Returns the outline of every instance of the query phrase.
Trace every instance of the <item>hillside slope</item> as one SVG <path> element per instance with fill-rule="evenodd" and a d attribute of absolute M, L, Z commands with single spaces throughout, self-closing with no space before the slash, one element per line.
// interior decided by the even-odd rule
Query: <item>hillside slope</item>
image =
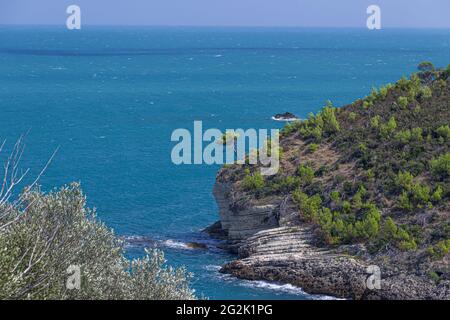
<path fill-rule="evenodd" d="M 350 298 L 376 298 L 395 299 L 406 298 L 441 299 L 450 297 L 449 278 L 450 216 L 450 66 L 444 70 L 436 70 L 430 63 L 422 63 L 418 73 L 371 92 L 368 96 L 342 108 L 334 108 L 330 102 L 316 115 L 310 115 L 309 120 L 288 124 L 280 135 L 281 168 L 277 175 L 266 177 L 260 175 L 258 165 L 235 165 L 222 168 L 218 174 L 214 192 L 220 209 L 221 223 L 215 225 L 227 238 L 227 248 L 238 253 L 240 258 L 224 267 L 222 271 L 247 279 L 266 279 L 296 284 L 313 293 L 321 293 Z M 370 290 L 366 284 L 368 265 L 380 267 L 382 282 L 381 290 Z"/>

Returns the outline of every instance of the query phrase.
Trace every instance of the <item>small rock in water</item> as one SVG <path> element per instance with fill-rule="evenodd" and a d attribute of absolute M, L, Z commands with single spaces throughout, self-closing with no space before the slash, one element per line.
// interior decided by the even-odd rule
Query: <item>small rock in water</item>
<path fill-rule="evenodd" d="M 280 121 L 288 121 L 297 120 L 298 118 L 293 114 L 289 112 L 287 112 L 280 114 L 276 114 L 276 115 L 272 117 L 272 119 Z"/>
<path fill-rule="evenodd" d="M 200 249 L 204 250 L 208 249 L 207 245 L 201 243 L 193 242 L 188 242 L 190 243 L 186 243 L 186 245 L 188 248 L 195 249 Z"/>

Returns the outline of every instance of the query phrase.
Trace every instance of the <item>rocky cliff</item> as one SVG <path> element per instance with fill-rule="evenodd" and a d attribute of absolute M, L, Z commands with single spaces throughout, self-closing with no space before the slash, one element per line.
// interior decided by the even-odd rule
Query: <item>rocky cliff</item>
<path fill-rule="evenodd" d="M 367 97 L 348 106 L 336 109 L 329 106 L 310 120 L 289 125 L 280 135 L 281 171 L 274 177 L 258 177 L 258 167 L 248 165 L 223 167 L 218 173 L 213 192 L 219 208 L 220 221 L 206 230 L 225 239 L 223 247 L 237 254 L 237 259 L 224 266 L 221 271 L 243 279 L 276 281 L 300 286 L 307 292 L 353 299 L 450 299 L 448 254 L 449 236 L 449 173 L 442 169 L 437 176 L 433 168 L 438 159 L 445 157 L 449 149 L 450 133 L 449 71 L 436 71 L 433 75 L 422 73 L 383 88 Z M 381 276 L 377 282 L 377 269 Z"/>

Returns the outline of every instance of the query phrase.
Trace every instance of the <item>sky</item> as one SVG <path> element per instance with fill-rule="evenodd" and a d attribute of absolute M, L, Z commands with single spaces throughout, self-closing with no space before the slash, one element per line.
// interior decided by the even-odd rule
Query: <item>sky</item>
<path fill-rule="evenodd" d="M 148 25 L 171 26 L 255 26 L 278 27 L 366 27 L 367 16 L 366 10 L 369 5 L 375 4 L 381 8 L 382 27 L 421 28 L 450 28 L 450 0 L 0 0 L 0 24 L 64 25 L 67 18 L 66 8 L 73 4 L 80 6 L 83 25 Z"/>

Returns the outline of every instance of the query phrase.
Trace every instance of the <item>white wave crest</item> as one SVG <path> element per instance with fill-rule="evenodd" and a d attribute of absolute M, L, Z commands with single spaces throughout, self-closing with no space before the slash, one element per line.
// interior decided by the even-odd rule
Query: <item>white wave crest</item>
<path fill-rule="evenodd" d="M 278 293 L 282 293 L 301 296 L 306 297 L 313 300 L 342 300 L 331 296 L 321 295 L 314 295 L 306 293 L 302 288 L 289 284 L 284 284 L 280 283 L 261 280 L 246 280 L 238 279 L 228 274 L 220 274 L 219 272 L 219 277 L 226 281 L 235 281 L 238 285 L 243 286 L 249 288 L 253 288 L 273 291 Z M 210 265 L 205 268 L 210 271 L 218 271 L 220 268 L 220 266 Z"/>
<path fill-rule="evenodd" d="M 161 242 L 163 246 L 165 246 L 169 248 L 175 249 L 192 250 L 192 248 L 187 245 L 188 244 L 182 242 L 169 239 Z"/>

